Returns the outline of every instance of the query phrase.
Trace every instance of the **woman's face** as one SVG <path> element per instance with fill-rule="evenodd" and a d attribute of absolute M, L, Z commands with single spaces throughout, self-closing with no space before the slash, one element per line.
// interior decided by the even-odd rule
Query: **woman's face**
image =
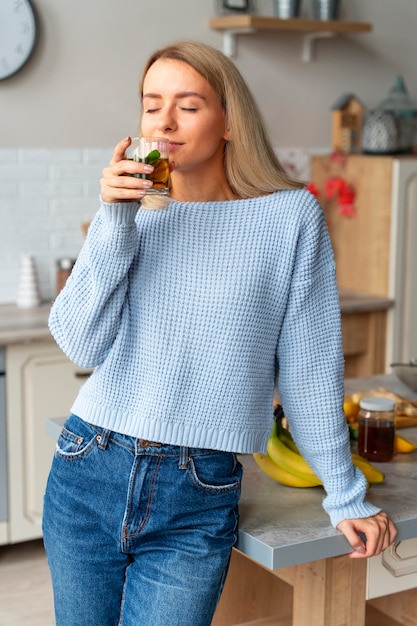
<path fill-rule="evenodd" d="M 226 129 L 224 112 L 217 95 L 206 79 L 185 62 L 169 59 L 159 59 L 149 69 L 143 82 L 143 113 L 141 126 L 142 134 L 148 136 L 157 136 L 169 139 L 170 145 L 170 161 L 174 162 L 176 171 L 198 172 L 203 167 L 206 175 L 210 166 L 217 167 L 222 163 L 224 142 L 228 137 Z"/>

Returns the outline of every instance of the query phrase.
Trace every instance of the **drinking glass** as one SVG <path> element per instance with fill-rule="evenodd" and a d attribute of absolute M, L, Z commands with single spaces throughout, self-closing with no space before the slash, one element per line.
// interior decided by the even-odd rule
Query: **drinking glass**
<path fill-rule="evenodd" d="M 136 137 L 131 139 L 131 145 L 126 149 L 125 158 L 133 161 L 151 164 L 154 168 L 153 172 L 149 174 L 133 174 L 138 178 L 147 178 L 153 182 L 153 186 L 145 192 L 148 194 L 157 194 L 168 195 L 169 191 L 169 140 L 156 137 Z"/>

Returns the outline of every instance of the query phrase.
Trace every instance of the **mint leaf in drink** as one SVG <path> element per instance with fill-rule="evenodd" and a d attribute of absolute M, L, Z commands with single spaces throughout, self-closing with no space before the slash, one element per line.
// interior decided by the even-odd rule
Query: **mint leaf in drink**
<path fill-rule="evenodd" d="M 148 164 L 153 165 L 160 159 L 161 153 L 156 149 L 154 150 L 153 150 L 146 156 L 144 161 Z"/>

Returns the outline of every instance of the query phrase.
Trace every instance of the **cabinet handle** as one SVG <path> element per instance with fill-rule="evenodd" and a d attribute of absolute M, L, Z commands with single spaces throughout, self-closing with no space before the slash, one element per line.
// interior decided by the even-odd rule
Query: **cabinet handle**
<path fill-rule="evenodd" d="M 386 550 L 382 554 L 382 565 L 390 572 L 392 576 L 397 577 L 417 573 L 417 564 L 416 539 L 410 539 L 408 540 L 395 542 Z M 400 550 L 400 545 L 402 548 L 406 544 L 408 545 L 408 549 Z"/>

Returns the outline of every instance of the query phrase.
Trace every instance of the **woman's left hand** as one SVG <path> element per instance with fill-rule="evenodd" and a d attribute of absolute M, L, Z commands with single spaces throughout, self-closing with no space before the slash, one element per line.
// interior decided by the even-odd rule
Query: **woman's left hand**
<path fill-rule="evenodd" d="M 340 522 L 337 527 L 344 535 L 354 550 L 355 551 L 348 555 L 352 558 L 362 558 L 374 556 L 379 554 L 392 544 L 397 534 L 397 531 L 394 524 L 384 512 L 381 512 L 376 515 L 371 517 L 360 519 L 350 519 Z M 359 533 L 366 537 L 366 541 L 363 540 Z"/>

